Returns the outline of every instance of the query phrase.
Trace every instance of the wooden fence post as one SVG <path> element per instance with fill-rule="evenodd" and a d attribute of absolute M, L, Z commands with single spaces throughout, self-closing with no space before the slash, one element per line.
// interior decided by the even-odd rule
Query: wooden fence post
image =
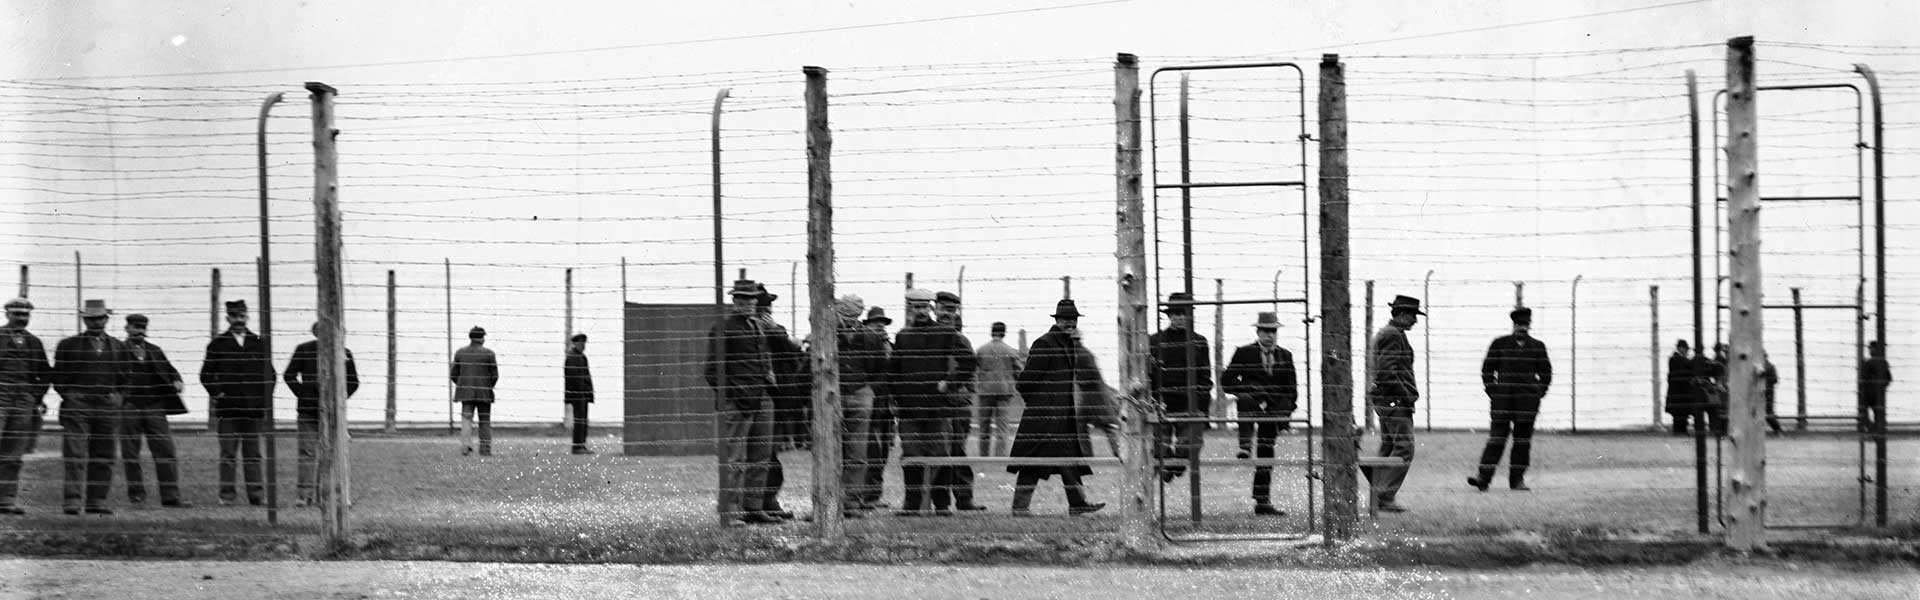
<path fill-rule="evenodd" d="M 1322 363 L 1324 452 L 1326 458 L 1324 539 L 1327 544 L 1353 538 L 1358 522 L 1357 440 L 1353 419 L 1352 323 L 1349 285 L 1347 121 L 1344 69 L 1336 54 L 1324 54 L 1319 71 L 1319 178 L 1320 207 L 1322 339 L 1324 355 Z"/>
<path fill-rule="evenodd" d="M 1729 479 L 1732 494 L 1726 512 L 1728 520 L 1726 544 L 1736 551 L 1751 551 L 1765 549 L 1766 484 L 1761 359 L 1763 332 L 1759 177 L 1757 154 L 1757 104 L 1754 67 L 1755 59 L 1752 37 L 1736 37 L 1727 42 L 1728 188 L 1730 255 L 1731 357 L 1727 370 L 1729 389 L 1727 406 L 1733 458 Z"/>

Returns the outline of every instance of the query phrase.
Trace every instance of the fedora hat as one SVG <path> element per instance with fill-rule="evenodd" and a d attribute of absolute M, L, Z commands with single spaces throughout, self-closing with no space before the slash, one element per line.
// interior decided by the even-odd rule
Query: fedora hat
<path fill-rule="evenodd" d="M 1530 324 L 1532 320 L 1532 309 L 1525 307 L 1518 307 L 1510 311 L 1509 317 L 1515 323 L 1523 323 Z"/>
<path fill-rule="evenodd" d="M 1055 312 L 1050 316 L 1057 318 L 1079 318 L 1083 315 L 1077 310 L 1077 306 L 1073 300 L 1069 299 L 1062 299 L 1057 303 Z"/>
<path fill-rule="evenodd" d="M 79 315 L 84 318 L 103 318 L 108 316 L 113 313 L 108 309 L 102 299 L 88 299 L 84 301 L 83 308 L 79 311 Z"/>
<path fill-rule="evenodd" d="M 1187 314 L 1193 312 L 1193 306 L 1190 304 L 1180 304 L 1174 305 L 1164 304 L 1159 312 L 1172 314 L 1177 313 Z M 1167 303 L 1182 302 L 1190 303 L 1194 300 L 1192 294 L 1185 292 L 1174 292 L 1168 295 Z"/>
<path fill-rule="evenodd" d="M 884 308 L 880 306 L 874 306 L 869 308 L 865 317 L 861 323 L 869 323 L 878 322 L 884 325 L 890 324 L 894 321 L 886 316 Z"/>
<path fill-rule="evenodd" d="M 1397 313 L 1403 311 L 1409 311 L 1419 315 L 1427 315 L 1420 308 L 1420 300 L 1404 295 L 1397 295 L 1388 305 L 1393 313 Z"/>
<path fill-rule="evenodd" d="M 1257 329 L 1276 329 L 1280 327 L 1281 323 L 1278 318 L 1276 312 L 1259 312 L 1256 323 L 1254 324 Z"/>
<path fill-rule="evenodd" d="M 751 297 L 756 297 L 762 292 L 754 281 L 746 279 L 734 280 L 729 296 L 738 297 L 742 296 Z"/>
<path fill-rule="evenodd" d="M 249 311 L 245 299 L 238 299 L 240 300 L 229 301 L 225 303 L 225 311 L 229 314 L 245 314 Z"/>

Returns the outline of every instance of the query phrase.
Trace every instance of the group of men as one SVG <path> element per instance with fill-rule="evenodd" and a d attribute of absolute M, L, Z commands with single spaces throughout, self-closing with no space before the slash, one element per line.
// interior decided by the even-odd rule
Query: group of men
<path fill-rule="evenodd" d="M 85 300 L 80 315 L 85 330 L 58 343 L 50 363 L 42 341 L 28 331 L 34 305 L 27 299 L 18 298 L 5 303 L 7 325 L 0 329 L 0 508 L 0 515 L 25 514 L 17 499 L 22 457 L 33 448 L 41 427 L 49 388 L 59 394 L 64 478 L 61 501 L 65 514 L 112 514 L 108 499 L 114 461 L 123 461 L 128 502 L 141 505 L 148 497 L 141 459 L 143 445 L 152 455 L 161 506 L 191 507 L 181 495 L 178 459 L 167 417 L 188 412 L 180 398 L 186 384 L 163 350 L 146 338 L 151 319 L 138 313 L 125 316 L 125 340 L 114 338 L 105 331 L 111 312 L 102 300 Z M 312 503 L 315 494 L 314 461 L 318 438 L 318 385 L 317 340 L 298 345 L 285 372 L 276 373 L 262 338 L 248 329 L 249 312 L 243 299 L 225 303 L 228 329 L 208 342 L 199 379 L 209 395 L 219 443 L 219 499 L 222 504 L 237 504 L 243 495 L 250 505 L 265 504 L 265 484 L 261 476 L 261 441 L 276 380 L 283 378 L 297 398 L 299 465 L 297 506 Z M 348 395 L 358 388 L 358 374 L 349 352 L 347 363 Z"/>
<path fill-rule="evenodd" d="M 1684 339 L 1676 341 L 1674 353 L 1667 360 L 1667 389 L 1665 410 L 1671 417 L 1671 432 L 1676 435 L 1688 435 L 1690 421 L 1694 432 L 1709 431 L 1717 436 L 1727 433 L 1727 384 L 1728 346 L 1723 343 L 1715 344 L 1710 359 L 1696 349 L 1689 355 L 1690 344 Z M 1875 340 L 1868 343 L 1868 357 L 1860 362 L 1858 373 L 1856 431 L 1864 433 L 1873 430 L 1877 422 L 1884 417 L 1886 391 L 1892 380 L 1882 340 Z M 1779 380 L 1778 371 L 1763 351 L 1762 379 L 1764 384 L 1765 422 L 1773 433 L 1780 433 L 1783 429 L 1776 411 L 1776 390 Z"/>

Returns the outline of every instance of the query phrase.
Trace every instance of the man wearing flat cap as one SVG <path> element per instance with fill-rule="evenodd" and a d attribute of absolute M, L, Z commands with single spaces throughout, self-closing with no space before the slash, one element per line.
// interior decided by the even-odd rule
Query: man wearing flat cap
<path fill-rule="evenodd" d="M 967 382 L 959 384 L 957 388 L 948 391 L 952 406 L 948 416 L 950 423 L 945 435 L 949 457 L 963 457 L 967 455 L 965 442 L 971 433 L 976 401 L 973 386 L 973 381 L 970 377 Z M 951 329 L 963 345 L 972 348 L 970 340 L 961 330 L 961 297 L 951 292 L 941 291 L 935 293 L 935 319 L 938 324 Z M 984 506 L 972 502 L 975 473 L 970 465 L 954 465 L 950 467 L 951 493 L 959 510 L 985 510 Z M 969 354 L 975 361 L 971 369 L 977 369 L 977 356 L 973 356 Z M 952 367 L 959 368 L 957 361 Z"/>
<path fill-rule="evenodd" d="M 182 377 L 161 348 L 147 339 L 149 320 L 145 315 L 133 314 L 125 318 L 126 345 L 131 359 L 128 370 L 130 380 L 122 416 L 120 450 L 123 462 L 128 500 L 133 504 L 142 504 L 147 496 L 141 461 L 142 443 L 151 451 L 161 504 L 168 507 L 189 507 L 189 503 L 180 497 L 176 449 L 171 433 L 168 416 L 188 413 L 179 394 L 185 387 Z"/>
<path fill-rule="evenodd" d="M 1172 292 L 1161 310 L 1168 318 L 1168 327 L 1149 336 L 1149 383 L 1154 399 L 1169 417 L 1203 417 L 1209 415 L 1210 393 L 1213 388 L 1209 341 L 1192 329 L 1193 299 L 1189 292 Z M 1162 425 L 1154 431 L 1156 458 L 1190 460 L 1201 452 L 1206 422 L 1180 422 Z M 1187 465 L 1176 462 L 1162 467 L 1160 477 L 1164 483 L 1185 474 Z"/>
<path fill-rule="evenodd" d="M 1296 408 L 1299 392 L 1296 373 L 1291 353 L 1277 344 L 1277 333 L 1280 323 L 1276 312 L 1260 312 L 1255 325 L 1257 342 L 1236 348 L 1223 375 L 1222 388 L 1235 396 L 1238 413 L 1242 418 L 1288 419 Z M 1286 422 L 1242 421 L 1239 426 L 1239 458 L 1272 459 L 1275 455 L 1275 444 L 1279 432 L 1289 428 Z M 1256 467 L 1252 484 L 1252 495 L 1255 502 L 1255 515 L 1282 516 L 1286 514 L 1271 504 L 1272 465 L 1263 464 Z"/>
<path fill-rule="evenodd" d="M 1379 456 L 1399 458 L 1404 464 L 1362 470 L 1371 483 L 1375 509 L 1386 512 L 1405 512 L 1405 508 L 1394 501 L 1414 458 L 1413 412 L 1419 396 L 1414 373 L 1415 354 L 1404 333 L 1416 324 L 1419 316 L 1424 315 L 1418 299 L 1402 295 L 1390 302 L 1390 320 L 1371 337 L 1367 359 L 1368 401 L 1378 420 L 1381 438 Z"/>
<path fill-rule="evenodd" d="M 46 409 L 44 399 L 52 380 L 52 372 L 42 340 L 27 331 L 34 305 L 25 298 L 16 298 L 5 303 L 6 325 L 0 328 L 0 515 L 20 515 L 25 513 L 16 502 L 23 456 L 31 450 L 42 426 L 42 419 Z"/>
<path fill-rule="evenodd" d="M 265 504 L 265 486 L 262 477 L 261 447 L 270 399 L 277 381 L 277 374 L 263 340 L 247 328 L 249 313 L 244 299 L 225 303 L 228 330 L 213 337 L 207 346 L 199 380 L 209 393 L 219 441 L 220 503 L 225 504 L 237 502 L 236 475 L 243 477 L 248 502 L 256 506 Z"/>
<path fill-rule="evenodd" d="M 498 362 L 494 352 L 484 346 L 487 332 L 482 327 L 476 326 L 469 330 L 469 344 L 455 352 L 450 369 L 450 377 L 455 387 L 454 401 L 461 404 L 461 431 L 462 455 L 472 455 L 475 450 L 473 439 L 476 418 L 479 438 L 478 452 L 482 456 L 491 456 L 491 405 L 496 401 L 495 388 L 499 378 Z"/>
<path fill-rule="evenodd" d="M 954 416 L 965 412 L 970 403 L 962 392 L 971 381 L 977 366 L 970 344 L 955 328 L 938 323 L 933 314 L 935 293 L 915 288 L 906 294 L 908 324 L 895 338 L 891 387 L 894 394 L 903 457 L 952 457 L 951 438 Z M 952 467 L 907 465 L 902 467 L 905 496 L 900 512 L 901 516 L 921 516 L 930 503 L 935 516 L 951 515 L 950 504 L 964 510 L 983 510 L 971 500 L 971 485 L 961 486 L 959 469 Z"/>
<path fill-rule="evenodd" d="M 282 376 L 296 400 L 297 495 L 295 506 L 301 507 L 313 504 L 317 499 L 317 464 L 320 435 L 320 386 L 319 339 L 302 342 L 296 347 Z M 342 401 L 354 394 L 361 385 L 356 364 L 350 349 L 343 349 L 345 359 L 346 387 Z M 320 323 L 315 321 L 310 330 L 317 339 L 320 334 Z"/>
<path fill-rule="evenodd" d="M 1489 347 L 1482 364 L 1481 377 L 1490 402 L 1490 433 L 1479 462 L 1477 475 L 1468 478 L 1469 485 L 1483 492 L 1488 489 L 1506 446 L 1508 435 L 1513 438 L 1508 473 L 1509 488 L 1518 491 L 1526 491 L 1525 474 L 1530 464 L 1532 434 L 1541 401 L 1552 383 L 1552 367 L 1545 344 L 1530 336 L 1532 312 L 1528 307 L 1519 307 L 1510 312 L 1513 333 L 1495 339 Z"/>
<path fill-rule="evenodd" d="M 112 515 L 112 510 L 106 506 L 113 464 L 117 457 L 117 433 L 126 391 L 130 388 L 128 373 L 130 358 L 126 345 L 105 332 L 110 313 L 102 300 L 88 299 L 80 313 L 85 329 L 82 333 L 62 340 L 55 350 L 52 377 L 53 386 L 62 398 L 59 419 L 63 432 L 63 511 L 69 515 L 77 515 L 83 510 L 89 514 Z"/>
<path fill-rule="evenodd" d="M 777 381 L 772 362 L 769 337 L 757 315 L 758 285 L 750 280 L 736 280 L 730 292 L 732 303 L 730 313 L 716 324 L 709 338 L 709 357 L 705 369 L 706 382 L 715 390 L 721 433 L 719 496 L 716 509 L 728 525 L 781 523 L 785 520 L 768 512 L 765 505 L 768 472 L 776 451 L 772 429 L 773 397 Z"/>
<path fill-rule="evenodd" d="M 593 450 L 586 445 L 589 432 L 588 410 L 594 399 L 594 389 L 588 360 L 584 353 L 588 339 L 585 333 L 576 333 L 570 336 L 568 350 L 563 364 L 564 386 L 564 401 L 570 408 L 573 419 L 571 454 L 579 455 L 594 454 Z"/>

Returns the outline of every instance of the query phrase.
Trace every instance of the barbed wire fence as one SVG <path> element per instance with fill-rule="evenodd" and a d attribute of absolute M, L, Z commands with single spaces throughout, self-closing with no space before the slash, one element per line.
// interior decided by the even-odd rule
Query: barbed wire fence
<path fill-rule="evenodd" d="M 805 340 L 806 173 L 798 76 L 785 71 L 492 83 L 342 83 L 339 87 L 348 333 L 364 386 L 347 405 L 356 430 L 385 425 L 389 384 L 398 425 L 451 428 L 447 357 L 467 327 L 484 326 L 501 365 L 497 422 L 547 426 L 561 419 L 561 344 L 569 329 L 590 334 L 600 423 L 621 410 L 626 433 L 634 429 L 636 367 L 690 370 L 704 364 L 705 325 L 635 339 L 629 304 L 712 304 L 712 91 L 730 89 L 719 110 L 726 280 L 741 270 L 782 296 L 773 313 L 796 341 Z M 1379 305 L 1396 294 L 1421 295 L 1432 316 L 1413 337 L 1422 354 L 1423 420 L 1439 430 L 1482 428 L 1487 413 L 1476 367 L 1487 341 L 1504 332 L 1517 279 L 1560 375 L 1542 410 L 1541 429 L 1621 430 L 1653 427 L 1665 385 L 1651 369 L 1688 326 L 1685 97 L 1679 70 L 1719 71 L 1709 44 L 1613 52 L 1349 57 L 1355 294 L 1370 279 Z M 1102 60 L 834 69 L 836 287 L 900 318 L 902 279 L 965 296 L 965 332 L 977 347 L 995 320 L 1038 338 L 1053 302 L 1069 294 L 1081 302 L 1083 339 L 1110 383 L 1118 383 L 1111 235 L 1111 72 Z M 66 335 L 65 298 L 104 298 L 119 315 L 141 312 L 187 381 L 190 416 L 178 420 L 188 497 L 212 505 L 213 440 L 192 433 L 207 404 L 196 370 L 220 300 L 258 297 L 253 130 L 259 98 L 289 86 L 101 86 L 4 82 L 9 241 L 47 346 Z M 381 488 L 362 477 L 355 509 L 402 515 L 361 521 L 379 529 L 442 525 L 427 512 L 486 504 L 503 510 L 460 527 L 574 530 L 700 520 L 716 490 L 710 463 L 683 459 L 490 473 L 488 463 L 458 463 L 458 443 L 361 437 L 354 468 L 405 475 L 446 469 L 462 486 Z M 1199 295 L 1264 296 L 1299 279 L 1300 218 L 1318 215 L 1267 209 L 1270 195 L 1222 191 L 1194 204 Z M 267 119 L 277 367 L 315 319 L 307 117 L 287 106 Z M 1293 167 L 1290 111 L 1317 114 L 1260 82 L 1205 79 L 1193 88 L 1194 170 L 1230 179 Z M 1809 304 L 1852 301 L 1857 275 L 1849 270 L 1857 228 L 1849 217 L 1796 211 L 1768 228 L 1769 296 L 1801 287 Z M 1853 176 L 1850 106 L 1818 104 L 1766 113 L 1763 163 L 1770 186 L 1846 185 Z M 1809 415 L 1851 412 L 1856 351 L 1850 318 L 1807 314 L 1803 380 L 1786 359 L 1779 324 L 1768 333 L 1784 392 L 1805 386 Z M 1577 456 L 1635 476 L 1593 485 L 1638 492 L 1635 505 L 1674 503 L 1656 530 L 1687 530 L 1690 456 L 1623 453 L 1557 437 L 1539 446 L 1541 478 Z M 1887 62 L 1888 130 L 1912 130 L 1914 49 L 1763 43 L 1765 82 L 1827 81 L 1845 74 L 1837 55 Z M 1775 484 L 1823 516 L 1850 511 L 1852 447 L 1824 440 L 1772 464 L 1806 472 Z M 875 518 L 854 529 L 878 535 L 1061 535 L 1105 532 L 1115 516 L 1042 526 L 1007 521 L 996 516 L 910 526 Z M 1414 467 L 1434 473 L 1434 513 L 1469 513 L 1473 500 L 1451 496 L 1480 442 L 1469 431 Z M 1225 350 L 1249 342 L 1259 306 L 1230 306 L 1195 320 Z M 1911 230 L 1910 152 L 1889 147 L 1890 231 Z M 602 476 L 653 504 L 648 516 L 595 514 L 585 482 Z M 112 521 L 19 521 L 21 529 L 157 531 L 172 522 L 137 512 Z M 32 503 L 50 507 L 59 474 L 48 433 L 29 471 Z M 713 436 L 661 441 L 621 436 L 629 455 L 711 449 Z M 1906 299 L 1914 248 L 1892 235 L 1888 296 Z M 1888 322 L 1896 382 L 1911 380 L 1912 326 Z M 1564 500 L 1470 523 L 1546 527 Z M 711 422 L 711 406 L 687 399 L 645 417 L 695 425 Z M 523 483 L 560 511 L 480 492 L 489 480 Z M 785 453 L 789 509 L 810 485 L 804 452 Z M 262 533 L 252 512 L 209 512 L 220 533 Z M 561 453 L 565 444 L 503 437 L 500 455 Z M 1460 523 L 1380 520 L 1382 530 L 1417 534 L 1459 530 Z M 984 498 L 1003 505 L 1009 478 L 983 466 L 977 484 Z M 1237 472 L 1206 490 L 1210 499 L 1240 496 Z M 1890 414 L 1920 411 L 1910 395 L 1893 393 Z M 285 391 L 275 401 L 283 430 L 294 416 Z M 1155 57 L 1158 65 L 1220 61 L 1220 57 Z M 1319 374 L 1319 356 L 1299 351 L 1301 372 Z M 1161 245 L 1179 224 L 1156 211 Z M 1898 482 L 1896 506 L 1911 506 L 1912 482 Z M 703 385 L 680 386 L 662 395 L 697 397 Z M 1359 350 L 1377 320 L 1354 328 Z M 1223 528 L 1260 529 L 1264 524 L 1226 519 Z M 1215 436 L 1210 451 L 1230 453 L 1231 441 Z M 1649 341 L 1657 308 L 1662 348 Z"/>

